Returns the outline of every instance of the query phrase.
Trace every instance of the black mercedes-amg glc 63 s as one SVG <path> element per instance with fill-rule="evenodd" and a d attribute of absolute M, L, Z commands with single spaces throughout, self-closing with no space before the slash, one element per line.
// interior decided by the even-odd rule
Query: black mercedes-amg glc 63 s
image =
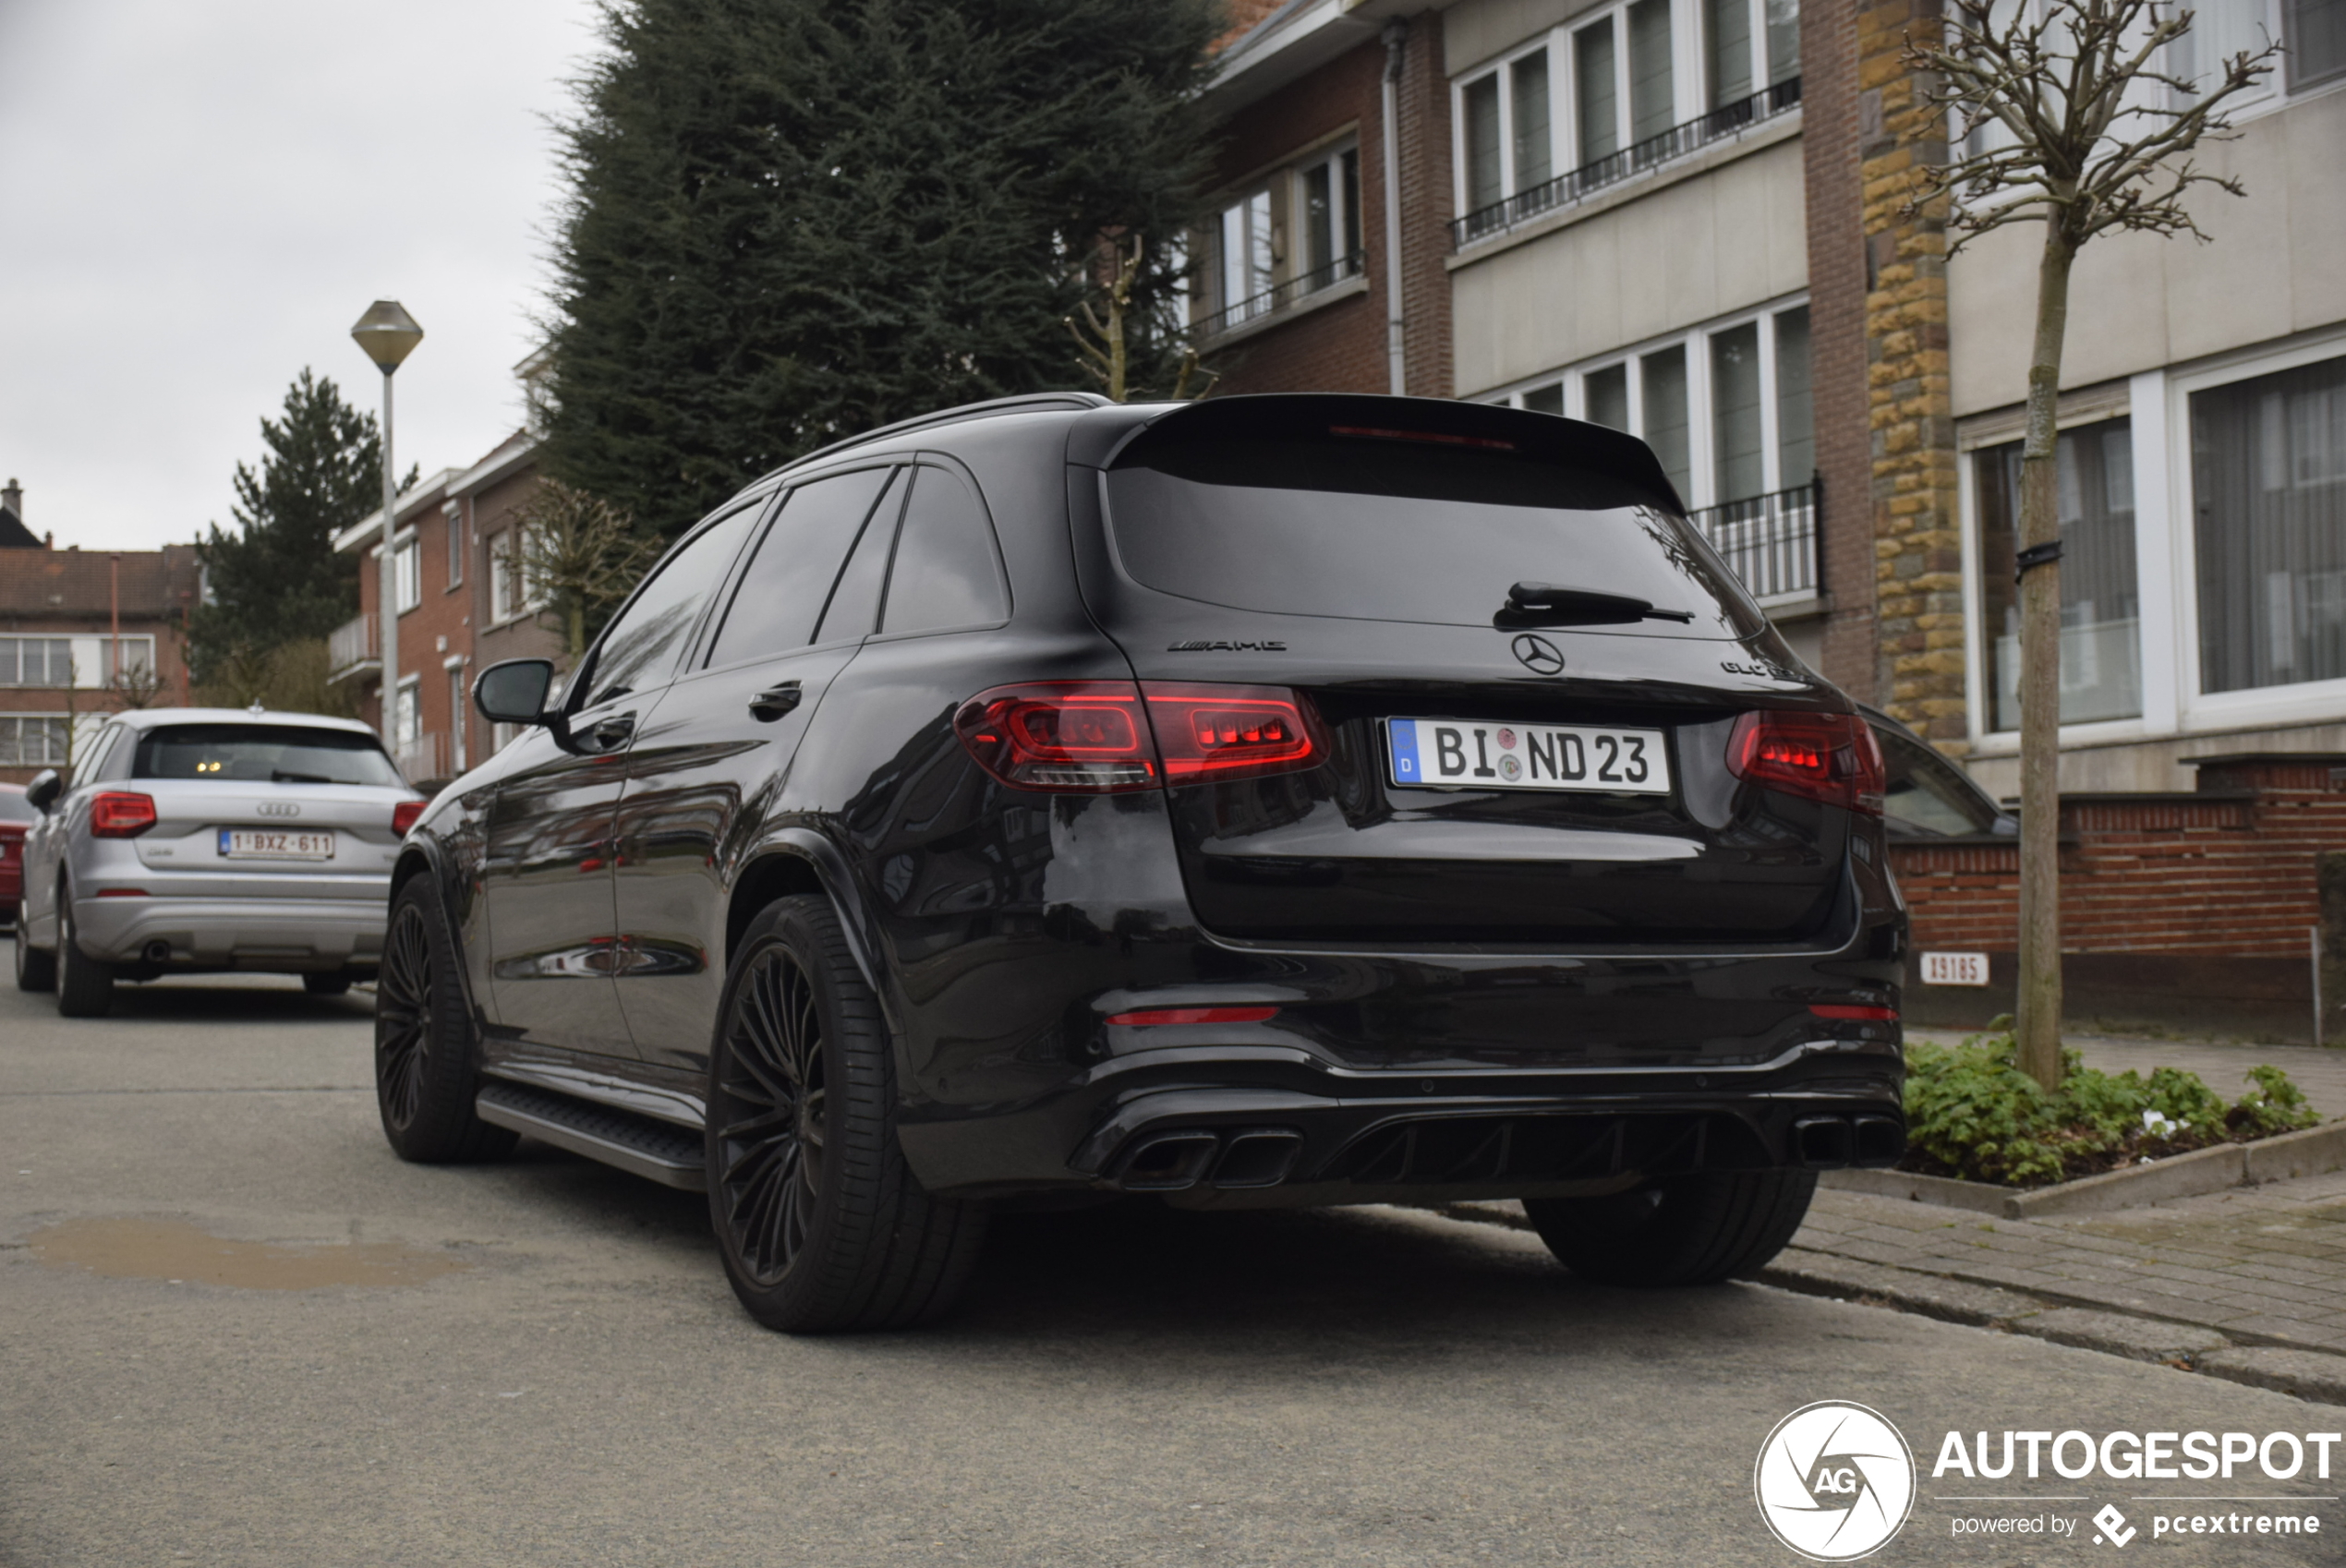
<path fill-rule="evenodd" d="M 707 1197 L 727 1274 L 753 1315 L 792 1332 L 913 1324 L 943 1311 L 971 1271 L 989 1212 L 1145 1193 L 1194 1209 L 1518 1197 L 1559 1260 L 1596 1281 L 1683 1286 L 1755 1269 L 1795 1232 L 1821 1168 L 1892 1164 L 1904 1148 L 1898 1007 L 1905 919 L 1882 852 L 1880 756 L 1849 700 L 1801 666 L 1695 528 L 1648 448 L 1625 434 L 1543 415 L 1442 401 L 1307 394 L 1131 407 L 1070 394 L 1007 400 L 903 423 L 824 451 L 752 486 L 674 546 L 558 689 L 544 661 L 506 662 L 479 678 L 476 706 L 521 735 L 437 798 L 397 862 L 381 986 L 376 1055 L 383 1127 L 408 1160 L 485 1159 L 527 1135 Z"/>

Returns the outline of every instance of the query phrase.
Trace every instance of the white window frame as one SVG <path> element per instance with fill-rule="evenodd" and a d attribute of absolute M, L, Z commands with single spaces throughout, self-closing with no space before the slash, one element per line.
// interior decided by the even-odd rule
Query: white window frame
<path fill-rule="evenodd" d="M 1585 420 L 1587 378 L 1626 365 L 1630 433 L 1644 440 L 1642 361 L 1645 356 L 1680 345 L 1687 359 L 1689 493 L 1682 498 L 1692 512 L 1719 504 L 1714 435 L 1716 416 L 1711 378 L 1711 338 L 1757 322 L 1760 346 L 1763 495 L 1808 483 L 1812 476 L 1783 476 L 1774 319 L 1810 303 L 1806 290 L 1749 308 L 1642 342 L 1527 380 L 1486 400 L 1522 408 L 1526 392 L 1563 384 L 1564 416 Z"/>
<path fill-rule="evenodd" d="M 1216 204 L 1214 219 L 1214 295 L 1215 314 L 1225 313 L 1276 288 L 1283 247 L 1270 182 L 1258 182 L 1234 199 Z M 1233 286 L 1232 239 L 1234 226 L 1242 234 L 1242 264 L 1235 270 L 1248 286 L 1240 291 Z M 1258 247 L 1263 264 L 1257 276 Z M 1269 306 L 1256 314 L 1269 314 Z"/>
<path fill-rule="evenodd" d="M 1550 180 L 1578 165 L 1564 161 L 1563 153 L 1573 142 L 1559 124 L 1570 103 L 1558 65 L 1570 69 L 1569 29 L 1561 27 L 1530 38 L 1512 50 L 1452 80 L 1454 211 L 1465 214 L 1470 199 L 1466 96 L 1469 89 L 1496 76 L 1498 101 L 1501 201 L 1521 193 L 1516 164 L 1514 66 L 1543 49 L 1548 52 Z M 1616 49 L 1616 78 L 1625 70 Z M 1587 18 L 1576 18 L 1578 25 L 1588 26 Z M 1612 8 L 1626 8 L 1626 0 Z"/>
<path fill-rule="evenodd" d="M 395 687 L 393 729 L 394 748 L 403 748 L 420 743 L 423 734 L 420 697 L 421 681 L 419 672 L 400 677 Z"/>
<path fill-rule="evenodd" d="M 2182 368 L 2164 368 L 2131 377 L 2125 404 L 2098 408 L 2062 426 L 2077 429 L 2122 414 L 2132 420 L 2143 717 L 2061 726 L 2060 743 L 2064 748 L 2182 735 L 2346 721 L 2346 677 L 2217 694 L 2201 691 L 2195 506 L 2193 486 L 2189 401 L 2192 393 L 2346 356 L 2346 330 L 2333 329 L 2304 338 L 2229 353 Z M 1958 493 L 1965 595 L 1967 730 L 1975 753 L 1987 756 L 2017 755 L 2018 733 L 1988 729 L 1986 634 L 1974 452 L 2012 438 L 2001 433 L 1991 439 L 1959 440 Z"/>
<path fill-rule="evenodd" d="M 25 760 L 20 750 L 16 752 L 17 761 L 0 762 L 0 766 L 32 767 L 66 767 L 72 749 L 71 722 L 73 716 L 63 713 L 0 713 L 0 722 L 14 721 L 15 745 L 21 748 L 23 724 L 32 722 L 62 727 L 66 735 L 62 752 L 50 755 L 44 744 L 44 758 Z"/>
<path fill-rule="evenodd" d="M 422 601 L 420 540 L 413 529 L 395 537 L 393 543 L 393 587 L 396 613 L 404 615 L 420 607 Z"/>
<path fill-rule="evenodd" d="M 122 667 L 152 674 L 155 670 L 155 637 L 150 633 L 123 633 L 118 638 L 110 633 L 100 636 L 100 653 L 101 684 L 111 683 L 118 675 L 116 645 L 119 644 Z"/>
<path fill-rule="evenodd" d="M 442 505 L 442 513 L 446 529 L 447 573 L 444 591 L 453 591 L 463 585 L 466 575 L 466 509 L 461 501 L 452 501 Z"/>
<path fill-rule="evenodd" d="M 468 662 L 464 655 L 450 655 L 443 659 L 443 669 L 449 680 L 451 705 L 451 732 L 452 765 L 455 772 L 461 774 L 468 769 L 467 744 L 470 727 L 467 721 L 468 682 L 466 679 Z"/>
<path fill-rule="evenodd" d="M 44 681 L 29 684 L 21 681 L 21 645 L 18 649 L 18 678 L 0 684 L 0 689 L 18 690 L 66 690 L 71 682 L 76 663 L 71 647 L 73 638 L 69 635 L 58 635 L 43 633 L 8 633 L 6 640 L 20 644 L 29 640 L 45 643 L 62 642 L 67 645 L 67 682 Z M 44 648 L 43 658 L 45 670 L 49 655 Z"/>
<path fill-rule="evenodd" d="M 1334 272 L 1311 294 L 1342 282 L 1365 270 L 1366 227 L 1350 205 L 1358 199 L 1357 187 L 1348 189 L 1344 175 L 1344 159 L 1351 154 L 1358 171 L 1358 137 L 1348 137 L 1310 154 L 1288 172 L 1288 207 L 1292 277 L 1301 278 L 1326 267 L 1335 267 L 1357 253 L 1363 257 L 1360 268 Z M 1327 170 L 1331 202 L 1330 232 L 1332 255 L 1314 263 L 1309 252 L 1306 181 L 1313 170 Z M 1348 225 L 1360 230 L 1360 249 L 1358 253 L 1343 248 Z"/>

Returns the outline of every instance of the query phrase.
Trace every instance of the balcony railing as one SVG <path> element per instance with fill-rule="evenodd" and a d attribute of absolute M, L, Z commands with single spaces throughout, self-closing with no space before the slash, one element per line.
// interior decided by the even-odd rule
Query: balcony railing
<path fill-rule="evenodd" d="M 363 666 L 380 661 L 376 614 L 366 613 L 334 629 L 330 634 L 330 679 L 338 680 Z"/>
<path fill-rule="evenodd" d="M 1690 517 L 1755 597 L 1764 602 L 1816 594 L 1819 585 L 1818 545 L 1822 484 L 1813 479 L 1810 484 L 1696 511 Z"/>
<path fill-rule="evenodd" d="M 1796 76 L 1772 86 L 1499 201 L 1467 213 L 1449 225 L 1455 249 L 1503 233 L 1529 220 L 1579 202 L 1598 191 L 1684 157 L 1708 144 L 1735 136 L 1750 126 L 1777 116 L 1800 104 L 1801 78 Z"/>
<path fill-rule="evenodd" d="M 443 732 L 429 732 L 404 741 L 393 751 L 393 760 L 403 776 L 412 784 L 446 780 L 454 776 L 456 769 L 452 766 L 453 754 L 450 736 Z"/>
<path fill-rule="evenodd" d="M 1211 338 L 1290 308 L 1309 296 L 1346 280 L 1361 275 L 1366 265 L 1366 253 L 1363 249 L 1336 259 L 1309 272 L 1298 275 L 1199 320 L 1194 325 L 1198 338 Z"/>

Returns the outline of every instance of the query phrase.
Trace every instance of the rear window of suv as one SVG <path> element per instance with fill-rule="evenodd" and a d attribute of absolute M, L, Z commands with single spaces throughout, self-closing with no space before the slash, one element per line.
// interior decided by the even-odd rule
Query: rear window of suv
<path fill-rule="evenodd" d="M 1337 435 L 1325 439 L 1138 440 L 1105 478 L 1113 539 L 1123 567 L 1140 584 L 1161 592 L 1240 610 L 1393 621 L 1491 626 L 1515 584 L 1531 581 L 1634 597 L 1692 618 L 1590 627 L 1590 631 L 1729 639 L 1756 631 L 1756 613 L 1716 557 L 1663 499 L 1606 475 L 1518 457 L 1498 442 L 1449 444 Z"/>
<path fill-rule="evenodd" d="M 373 737 L 360 732 L 283 725 L 212 724 L 161 726 L 139 735 L 131 777 L 145 779 L 212 779 L 246 782 L 319 783 L 404 787 L 405 780 Z"/>

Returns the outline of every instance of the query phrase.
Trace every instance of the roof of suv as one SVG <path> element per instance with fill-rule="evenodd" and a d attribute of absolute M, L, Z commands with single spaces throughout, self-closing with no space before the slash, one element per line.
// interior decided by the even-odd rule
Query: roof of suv
<path fill-rule="evenodd" d="M 303 712 L 211 707 L 171 707 L 130 710 L 110 717 L 115 721 L 137 730 L 178 723 L 233 723 L 301 726 L 372 735 L 376 731 L 360 721 Z"/>

